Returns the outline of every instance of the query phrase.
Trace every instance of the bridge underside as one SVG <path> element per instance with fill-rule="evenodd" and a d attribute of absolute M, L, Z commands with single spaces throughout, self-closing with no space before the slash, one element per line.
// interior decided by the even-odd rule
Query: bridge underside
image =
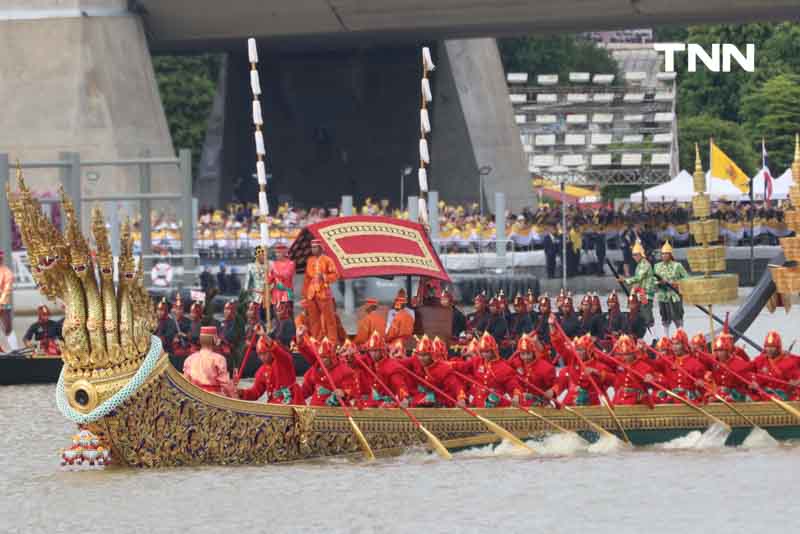
<path fill-rule="evenodd" d="M 274 40 L 274 46 L 313 49 L 461 38 L 654 26 L 664 24 L 695 24 L 758 20 L 786 20 L 800 16 L 800 6 L 796 0 L 631 0 L 341 0 L 307 0 L 292 2 L 281 0 L 135 0 L 134 8 L 143 14 L 152 46 L 157 49 L 237 48 L 242 39 L 249 36 Z"/>

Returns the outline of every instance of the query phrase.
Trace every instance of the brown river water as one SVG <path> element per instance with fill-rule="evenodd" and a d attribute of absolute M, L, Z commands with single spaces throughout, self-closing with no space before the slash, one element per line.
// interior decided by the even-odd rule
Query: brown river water
<path fill-rule="evenodd" d="M 778 444 L 755 431 L 742 447 L 723 447 L 717 429 L 693 433 L 662 446 L 626 450 L 606 442 L 589 448 L 565 436 L 553 436 L 533 445 L 540 455 L 520 458 L 503 445 L 458 452 L 449 463 L 421 450 L 367 464 L 345 459 L 286 466 L 181 468 L 168 470 L 94 469 L 60 468 L 59 449 L 67 445 L 76 428 L 59 414 L 55 406 L 54 386 L 0 386 L 0 531 L 61 533 L 130 532 L 156 533 L 191 532 L 464 532 L 633 533 L 800 532 L 797 467 L 800 460 L 800 443 Z M 766 329 L 778 325 L 788 336 L 798 317 L 781 312 L 759 319 L 750 332 L 760 342 Z M 708 323 L 689 311 L 689 332 Z"/>

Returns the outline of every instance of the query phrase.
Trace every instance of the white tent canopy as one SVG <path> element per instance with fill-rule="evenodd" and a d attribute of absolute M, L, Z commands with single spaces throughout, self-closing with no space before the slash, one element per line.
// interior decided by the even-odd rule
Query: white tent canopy
<path fill-rule="evenodd" d="M 668 182 L 646 189 L 644 193 L 646 201 L 652 203 L 679 201 L 680 202 L 690 202 L 694 192 L 692 175 L 685 170 L 681 170 L 679 174 Z M 733 201 L 746 199 L 747 195 L 743 193 L 729 181 L 711 177 L 710 173 L 706 173 L 706 187 L 712 201 L 721 200 Z M 639 203 L 643 200 L 641 191 L 630 195 L 630 202 Z"/>
<path fill-rule="evenodd" d="M 789 168 L 781 175 L 773 178 L 773 188 L 772 199 L 779 200 L 788 198 L 789 189 L 794 183 L 792 175 L 791 168 Z M 757 175 L 753 179 L 754 198 L 760 200 L 764 200 L 765 182 L 763 172 L 759 171 Z"/>

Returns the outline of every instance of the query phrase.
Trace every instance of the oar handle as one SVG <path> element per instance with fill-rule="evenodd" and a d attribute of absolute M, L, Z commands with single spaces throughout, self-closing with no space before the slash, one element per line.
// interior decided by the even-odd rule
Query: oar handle
<path fill-rule="evenodd" d="M 419 376 L 415 373 L 403 365 L 402 367 L 408 374 L 434 391 L 455 405 L 474 417 L 479 417 L 477 413 L 464 406 L 458 406 L 457 400 L 448 394 L 425 379 Z"/>
<path fill-rule="evenodd" d="M 769 376 L 770 375 L 765 375 L 761 373 L 754 373 L 759 377 L 764 379 L 773 381 L 773 382 L 793 388 L 800 388 L 800 385 L 794 385 L 789 382 Z"/>
<path fill-rule="evenodd" d="M 518 376 L 517 379 L 525 386 L 529 388 L 539 395 L 546 398 L 546 392 L 542 389 L 534 384 L 527 381 L 523 379 Z M 555 395 L 549 400 L 558 410 L 562 407 L 561 403 L 556 399 Z"/>
<path fill-rule="evenodd" d="M 606 258 L 606 263 L 609 267 L 614 277 L 622 289 L 626 296 L 630 296 L 630 292 L 626 285 L 619 280 L 619 273 L 613 265 L 609 258 Z"/>
<path fill-rule="evenodd" d="M 692 375 L 675 362 L 672 363 L 672 368 L 676 370 L 685 376 L 693 380 L 698 380 L 698 378 Z M 650 351 L 658 357 L 662 357 L 665 355 L 661 352 L 656 350 L 648 345 L 645 345 L 649 351 Z M 708 386 L 703 383 L 703 387 L 708 393 L 713 394 L 714 392 Z"/>
<path fill-rule="evenodd" d="M 257 339 L 257 334 L 254 333 L 251 337 L 245 354 L 237 372 L 235 379 L 235 383 L 239 382 L 243 373 L 245 367 L 248 361 L 253 347 Z"/>
<path fill-rule="evenodd" d="M 409 418 L 417 427 L 421 426 L 421 424 L 411 412 L 400 404 L 401 402 L 398 396 L 382 381 L 374 370 L 370 368 L 367 364 L 357 357 L 354 358 L 361 367 L 369 373 L 373 378 L 393 399 L 397 405 Z"/>

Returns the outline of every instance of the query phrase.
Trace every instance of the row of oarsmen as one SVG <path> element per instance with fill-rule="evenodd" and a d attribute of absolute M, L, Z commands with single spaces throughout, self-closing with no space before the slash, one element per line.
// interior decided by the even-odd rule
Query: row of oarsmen
<path fill-rule="evenodd" d="M 599 349 L 591 335 L 568 339 L 554 318 L 550 320 L 553 355 L 535 334 L 522 336 L 511 359 L 501 359 L 495 339 L 488 332 L 471 343 L 465 356 L 448 358 L 448 346 L 438 338 L 421 337 L 409 356 L 401 341 L 387 345 L 381 333 L 373 332 L 363 349 L 348 341 L 337 347 L 327 339 L 313 340 L 302 326 L 297 333 L 297 349 L 312 365 L 298 384 L 292 357 L 284 346 L 264 335 L 257 344 L 257 353 L 262 362 L 251 388 L 241 388 L 229 377 L 224 357 L 213 352 L 215 327 L 203 327 L 200 338 L 201 350 L 186 359 L 183 372 L 190 381 L 207 391 L 254 401 L 266 394 L 266 402 L 336 406 L 342 403 L 357 407 L 426 406 L 449 407 L 462 404 L 483 408 L 558 404 L 577 405 L 599 404 L 602 396 L 614 404 L 647 404 L 677 402 L 665 392 L 670 391 L 692 402 L 714 401 L 717 395 L 730 401 L 760 400 L 772 394 L 786 400 L 797 399 L 800 382 L 800 358 L 783 351 L 779 334 L 771 331 L 765 339 L 764 352 L 751 361 L 725 329 L 713 342 L 710 354 L 704 336 L 696 335 L 691 344 L 684 330 L 678 330 L 671 339 L 664 339 L 654 349 L 626 335 L 618 337 L 609 353 Z"/>

